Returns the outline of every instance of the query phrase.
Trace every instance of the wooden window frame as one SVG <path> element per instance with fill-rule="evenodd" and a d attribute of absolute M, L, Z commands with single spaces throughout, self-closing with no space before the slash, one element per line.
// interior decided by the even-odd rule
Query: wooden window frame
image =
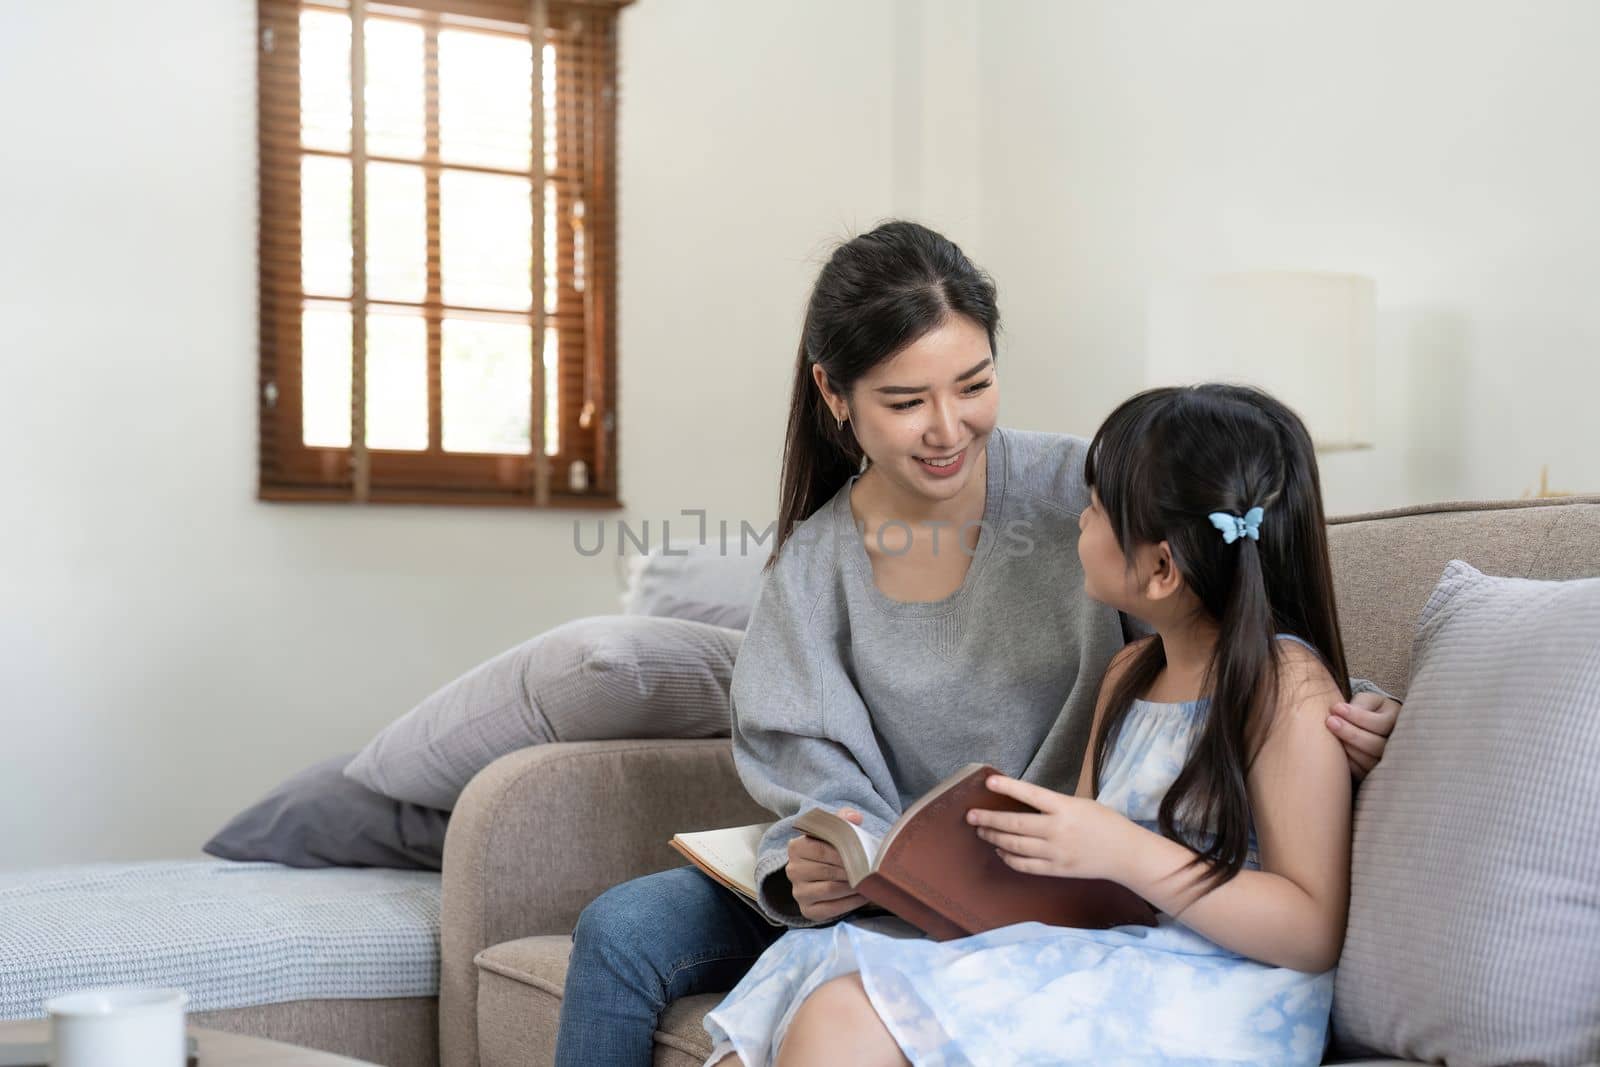
<path fill-rule="evenodd" d="M 259 500 L 511 506 L 550 508 L 619 508 L 616 410 L 616 14 L 628 0 L 399 0 L 394 4 L 347 0 L 258 0 L 258 131 L 260 155 Z M 533 332 L 530 449 L 527 454 L 445 452 L 441 447 L 440 338 L 445 311 L 468 311 L 440 300 L 439 174 L 445 169 L 479 169 L 441 161 L 437 136 L 437 32 L 447 23 L 494 32 L 520 32 L 574 58 L 557 64 L 557 170 L 544 170 L 542 47 L 533 47 L 532 106 L 532 304 L 525 316 Z M 349 153 L 329 153 L 300 146 L 299 15 L 304 10 L 344 11 L 359 28 L 367 17 L 405 17 L 424 25 L 428 134 L 423 158 L 395 161 L 421 166 L 426 174 L 428 287 L 424 301 L 400 305 L 421 310 L 427 322 L 429 445 L 424 452 L 365 447 L 364 376 L 365 317 L 356 310 L 398 302 L 366 300 L 362 185 L 363 164 L 388 158 L 364 154 L 361 93 L 352 93 L 353 126 Z M 309 447 L 303 441 L 301 377 L 301 311 L 324 298 L 302 291 L 300 171 L 307 154 L 351 159 L 353 181 L 351 298 L 352 341 L 351 446 Z M 543 192 L 548 177 L 558 190 L 556 252 L 560 281 L 555 314 L 546 316 L 544 303 L 545 246 Z M 573 285 L 576 237 L 570 205 L 581 196 L 585 284 L 581 294 Z M 558 452 L 546 455 L 544 418 L 546 388 L 558 389 Z M 561 332 L 556 382 L 546 383 L 541 349 L 546 324 Z M 362 83 L 363 49 L 352 48 L 352 87 Z M 578 460 L 584 464 L 588 486 L 577 489 L 569 476 Z"/>

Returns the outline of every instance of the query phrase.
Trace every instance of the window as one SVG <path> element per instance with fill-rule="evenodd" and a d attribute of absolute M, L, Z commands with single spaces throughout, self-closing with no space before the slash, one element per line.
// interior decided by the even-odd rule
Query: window
<path fill-rule="evenodd" d="M 259 1 L 260 269 L 260 495 L 263 499 L 616 507 L 615 344 L 615 93 L 617 0 L 411 0 L 405 3 Z"/>

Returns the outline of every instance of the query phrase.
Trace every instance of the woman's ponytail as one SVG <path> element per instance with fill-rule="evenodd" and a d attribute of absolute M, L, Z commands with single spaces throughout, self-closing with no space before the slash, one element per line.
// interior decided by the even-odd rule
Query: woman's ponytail
<path fill-rule="evenodd" d="M 800 520 L 814 513 L 860 470 L 864 458 L 849 421 L 839 427 L 816 385 L 804 338 L 797 356 L 783 456 L 779 520 L 773 552 L 766 565 L 770 567 Z"/>

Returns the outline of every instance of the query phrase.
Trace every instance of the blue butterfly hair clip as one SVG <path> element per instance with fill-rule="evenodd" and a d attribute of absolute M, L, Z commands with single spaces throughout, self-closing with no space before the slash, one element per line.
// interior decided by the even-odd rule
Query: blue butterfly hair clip
<path fill-rule="evenodd" d="M 1225 544 L 1231 545 L 1243 536 L 1259 542 L 1259 531 L 1264 515 L 1263 509 L 1258 506 L 1249 509 L 1243 517 L 1226 512 L 1213 512 L 1208 515 L 1209 520 L 1222 534 Z"/>

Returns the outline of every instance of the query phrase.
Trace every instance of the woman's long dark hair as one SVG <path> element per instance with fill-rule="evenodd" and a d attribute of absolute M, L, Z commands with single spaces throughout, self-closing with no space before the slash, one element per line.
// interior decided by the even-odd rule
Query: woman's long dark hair
<path fill-rule="evenodd" d="M 821 365 L 834 392 L 848 397 L 857 379 L 958 314 L 986 330 L 992 356 L 999 325 L 995 283 L 950 240 L 915 222 L 891 220 L 838 246 L 820 272 L 809 300 L 797 356 L 783 458 L 778 524 L 769 568 L 796 526 L 835 494 L 861 467 L 865 458 L 849 421 L 840 429 L 813 381 L 812 364 Z"/>
<path fill-rule="evenodd" d="M 1159 807 L 1160 832 L 1195 849 L 1206 880 L 1218 885 L 1238 873 L 1247 859 L 1251 828 L 1246 776 L 1276 704 L 1279 678 L 1275 634 L 1292 634 L 1312 645 L 1348 699 L 1348 671 L 1338 624 L 1318 474 L 1311 441 L 1301 419 L 1279 401 L 1256 389 L 1222 384 L 1144 391 L 1118 407 L 1095 434 L 1087 457 L 1086 478 L 1098 495 L 1120 548 L 1129 556 L 1137 546 L 1167 541 L 1177 570 L 1221 630 L 1204 680 L 1209 706 L 1190 755 Z M 1148 690 L 1166 662 L 1162 643 L 1155 639 L 1136 652 L 1111 693 L 1094 753 L 1094 786 L 1097 793 L 1110 751 L 1135 698 Z M 1207 516 L 1218 511 L 1240 516 L 1257 505 L 1265 510 L 1258 541 L 1242 536 L 1229 545 Z M 1179 830 L 1180 819 L 1195 835 Z"/>

